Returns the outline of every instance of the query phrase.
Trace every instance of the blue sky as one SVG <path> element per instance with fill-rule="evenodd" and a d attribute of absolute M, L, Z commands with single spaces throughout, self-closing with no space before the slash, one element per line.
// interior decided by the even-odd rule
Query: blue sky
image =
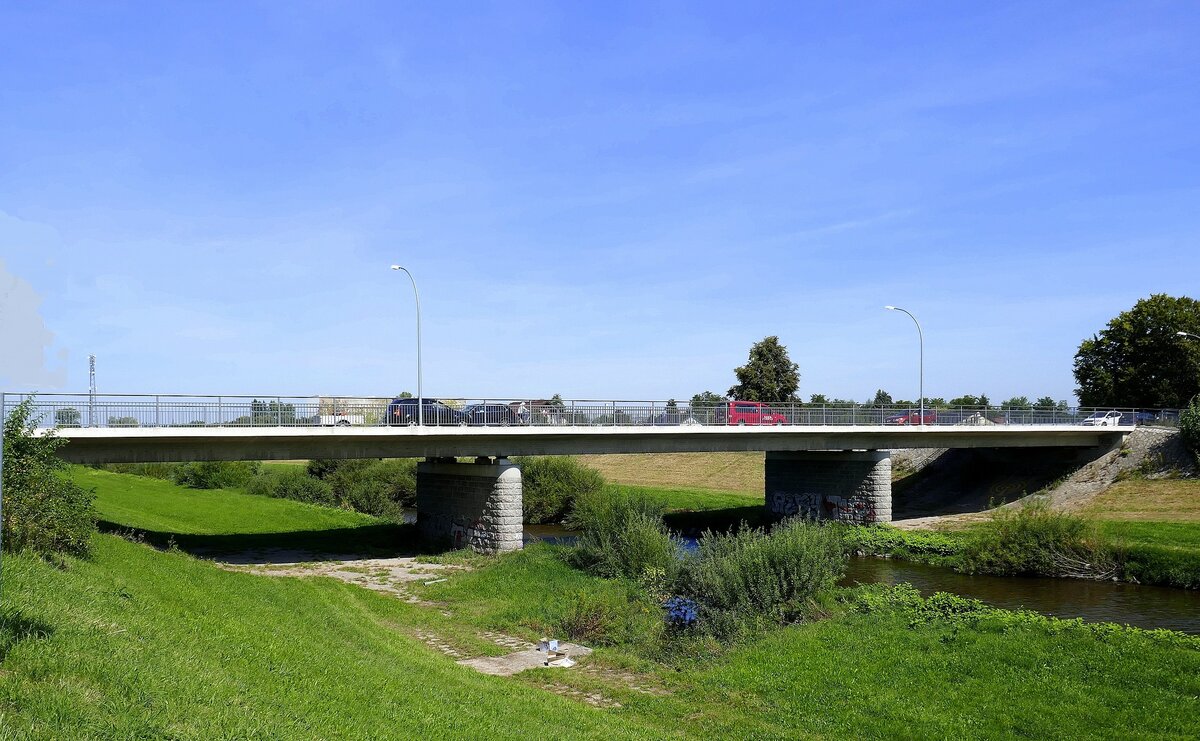
<path fill-rule="evenodd" d="M 927 394 L 1072 397 L 1071 359 L 1079 342 L 1150 292 L 1196 296 L 1200 265 L 1200 7 L 1194 3 L 283 3 L 0 3 L 0 339 L 0 386 L 8 390 L 86 390 L 88 352 L 98 355 L 100 391 L 384 395 L 415 387 L 412 289 L 390 263 L 408 265 L 422 289 L 427 395 L 659 399 L 728 388 L 752 341 L 778 334 L 801 367 L 801 393 L 866 399 L 880 386 L 897 396 L 916 397 L 916 334 L 910 320 L 881 306 L 908 307 L 925 325 Z"/>

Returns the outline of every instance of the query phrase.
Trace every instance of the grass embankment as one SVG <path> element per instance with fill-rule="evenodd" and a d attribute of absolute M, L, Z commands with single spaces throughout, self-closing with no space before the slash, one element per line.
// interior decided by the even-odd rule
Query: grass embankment
<path fill-rule="evenodd" d="M 864 553 L 908 559 L 971 571 L 990 563 L 994 573 L 1040 573 L 1054 576 L 1053 569 L 1020 566 L 1040 560 L 1063 563 L 1063 555 L 1080 557 L 1094 566 L 1097 561 L 1106 563 L 1114 576 L 1142 583 L 1191 588 L 1200 588 L 1200 481 L 1175 479 L 1125 479 L 1096 497 L 1076 513 L 1051 513 L 1026 519 L 1031 528 L 1010 527 L 1018 518 L 1009 510 L 996 510 L 992 520 L 955 530 L 927 531 L 901 530 L 889 527 L 849 528 L 851 546 Z"/>
<path fill-rule="evenodd" d="M 634 619 L 657 620 L 658 612 L 625 581 L 594 578 L 568 566 L 552 546 L 538 546 L 501 558 L 468 558 L 474 570 L 451 573 L 447 582 L 414 589 L 434 606 L 411 604 L 326 578 L 271 578 L 227 571 L 180 552 L 160 551 L 110 535 L 97 535 L 94 560 L 70 560 L 63 570 L 23 554 L 6 559 L 0 700 L 0 735 L 19 738 L 134 737 L 523 737 L 916 737 L 1086 736 L 1195 737 L 1200 731 L 1200 653 L 1194 641 L 1119 629 L 1096 632 L 1078 624 L 1002 613 L 963 618 L 885 596 L 830 604 L 828 620 L 772 631 L 759 639 L 695 659 L 669 655 L 661 662 L 637 650 L 644 638 L 617 625 L 591 660 L 592 671 L 529 671 L 510 679 L 481 676 L 414 638 L 430 631 L 467 653 L 500 653 L 504 650 L 477 634 L 495 629 L 532 639 L 559 628 L 582 596 L 626 604 Z M 244 538 L 246 543 L 276 543 L 272 517 L 299 534 L 324 528 L 351 533 L 374 524 L 346 528 L 348 513 L 279 500 L 250 500 L 234 492 L 197 492 L 133 477 L 89 474 L 84 483 L 97 487 L 99 508 L 113 523 L 192 538 Z M 571 691 L 604 694 L 623 706 L 600 710 L 559 695 Z M 253 510 L 262 501 L 280 510 Z"/>
<path fill-rule="evenodd" d="M 622 454 L 577 456 L 578 460 L 601 473 L 607 481 L 618 484 L 673 489 L 712 490 L 762 496 L 764 475 L 764 455 L 760 452 L 731 452 L 724 453 Z"/>

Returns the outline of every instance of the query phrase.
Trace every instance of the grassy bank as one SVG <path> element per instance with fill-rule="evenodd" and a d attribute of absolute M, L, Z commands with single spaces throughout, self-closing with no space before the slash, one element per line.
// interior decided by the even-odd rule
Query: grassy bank
<path fill-rule="evenodd" d="M 98 535 L 94 560 L 70 560 L 64 570 L 23 555 L 6 559 L 0 676 L 0 729 L 11 738 L 126 737 L 502 737 L 657 738 L 666 736 L 755 737 L 1086 736 L 1190 737 L 1200 733 L 1200 652 L 1193 641 L 1119 629 L 1098 632 L 1075 623 L 941 609 L 934 603 L 876 593 L 845 593 L 825 601 L 826 620 L 779 629 L 745 644 L 699 647 L 696 655 L 656 655 L 647 649 L 660 613 L 626 581 L 594 578 L 568 566 L 554 547 L 538 546 L 501 558 L 465 558 L 473 570 L 451 572 L 446 582 L 413 588 L 425 604 L 412 604 L 326 578 L 275 578 L 230 572 L 182 552 L 157 550 L 110 535 Z M 99 507 L 114 524 L 171 533 L 191 546 L 240 538 L 251 547 L 313 532 L 355 533 L 378 524 L 353 513 L 220 491 L 194 491 L 130 476 L 89 474 L 82 482 L 97 489 Z M 430 634 L 469 655 L 505 651 L 480 634 L 497 630 L 531 639 L 561 631 L 583 600 L 614 605 L 623 611 L 596 639 L 600 647 L 582 671 L 529 671 L 512 678 L 485 677 L 458 665 L 420 640 Z M 584 703 L 589 694 L 607 698 L 604 710 Z M 253 509 L 264 502 L 279 510 Z"/>
<path fill-rule="evenodd" d="M 761 496 L 764 477 L 764 454 L 752 452 L 719 453 L 625 454 L 577 456 L 579 460 L 602 474 L 607 481 L 617 484 L 666 488 L 699 489 L 741 493 Z"/>

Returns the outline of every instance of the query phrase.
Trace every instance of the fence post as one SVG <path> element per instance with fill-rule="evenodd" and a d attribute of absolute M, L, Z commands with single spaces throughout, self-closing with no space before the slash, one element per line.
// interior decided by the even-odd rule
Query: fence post
<path fill-rule="evenodd" d="M 155 427 L 161 427 L 160 400 L 160 398 L 157 394 L 155 397 Z"/>
<path fill-rule="evenodd" d="M 217 423 L 216 421 L 217 426 L 224 426 L 223 415 L 223 397 L 218 396 Z"/>

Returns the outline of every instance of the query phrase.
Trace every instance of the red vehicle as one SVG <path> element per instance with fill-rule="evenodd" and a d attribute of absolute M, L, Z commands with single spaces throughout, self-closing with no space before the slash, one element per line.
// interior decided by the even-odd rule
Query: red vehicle
<path fill-rule="evenodd" d="M 921 413 L 917 410 L 910 410 L 889 416 L 884 420 L 886 424 L 909 425 L 915 425 L 922 424 L 922 418 Z M 924 424 L 929 425 L 935 424 L 937 420 L 936 410 L 926 409 L 924 412 Z"/>
<path fill-rule="evenodd" d="M 720 411 L 724 413 L 726 424 L 733 425 L 780 425 L 785 424 L 789 421 L 783 414 L 776 411 L 766 404 L 760 402 L 744 401 L 732 401 L 723 404 Z"/>

